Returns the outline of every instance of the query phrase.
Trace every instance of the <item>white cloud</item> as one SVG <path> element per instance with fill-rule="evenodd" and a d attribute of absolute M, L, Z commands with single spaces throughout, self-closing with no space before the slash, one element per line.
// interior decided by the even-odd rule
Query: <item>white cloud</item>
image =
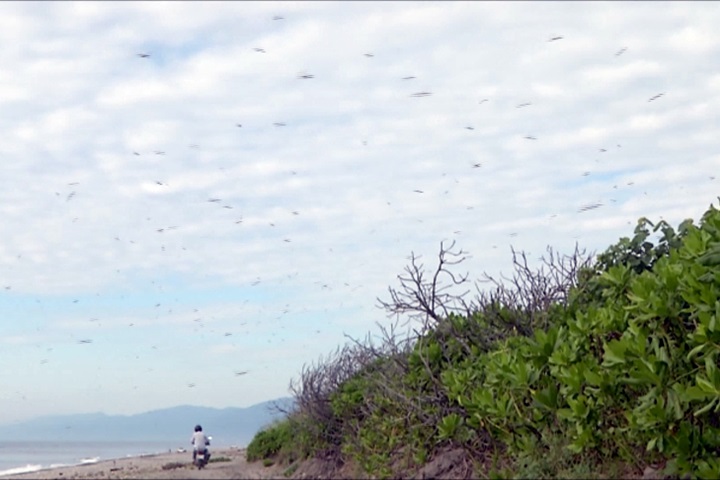
<path fill-rule="evenodd" d="M 239 359 L 252 342 L 256 361 L 241 368 L 263 373 L 248 379 L 260 400 L 284 391 L 290 372 L 336 346 L 345 331 L 373 330 L 384 315 L 375 305 L 415 250 L 431 264 L 441 241 L 454 239 L 473 255 L 466 265 L 472 276 L 510 270 L 509 245 L 540 255 L 548 244 L 567 250 L 575 244 L 598 250 L 631 231 L 638 217 L 697 218 L 716 197 L 717 147 L 718 76 L 712 69 L 718 42 L 716 10 L 703 4 L 674 5 L 667 14 L 648 4 L 431 3 L 116 3 L 102 7 L 80 4 L 5 4 L 0 9 L 0 36 L 9 47 L 0 54 L 0 98 L 5 114 L 0 132 L 0 220 L 4 234 L 0 252 L 1 285 L 0 304 L 13 318 L 28 319 L 28 327 L 2 333 L 19 340 L 11 347 L 39 365 L 37 344 L 63 352 L 50 359 L 60 372 L 80 368 L 92 349 L 77 350 L 80 334 L 93 335 L 93 348 L 116 343 L 118 350 L 88 375 L 114 371 L 121 362 L 151 362 L 166 376 L 167 394 L 152 391 L 153 375 L 123 387 L 102 382 L 93 402 L 139 387 L 152 406 L 197 394 L 186 387 L 195 371 L 172 369 L 179 361 L 169 345 L 207 349 L 223 358 Z M 38 411 L 47 392 L 18 380 L 7 388 L 30 394 L 26 402 Z M 239 386 L 203 395 L 219 404 L 241 391 Z M 0 401 L 6 412 L 21 408 L 18 394 Z M 194 307 L 203 310 L 204 327 L 195 322 Z M 71 398 L 74 392 L 54 386 L 58 397 Z M 579 214 L 578 209 L 594 202 L 603 206 Z M 213 365 L 211 376 L 233 375 Z M 245 322 L 245 337 L 231 328 Z M 37 337 L 32 329 L 41 326 L 48 336 Z M 297 79 L 299 72 L 315 75 L 313 79 Z"/>

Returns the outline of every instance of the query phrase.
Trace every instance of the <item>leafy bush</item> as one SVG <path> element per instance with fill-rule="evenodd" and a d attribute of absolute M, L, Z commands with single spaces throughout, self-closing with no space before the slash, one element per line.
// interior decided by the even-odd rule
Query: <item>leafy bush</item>
<path fill-rule="evenodd" d="M 248 461 L 252 461 L 269 458 L 279 453 L 282 448 L 288 445 L 293 441 L 292 436 L 291 428 L 289 419 L 277 422 L 268 428 L 257 433 L 247 448 L 246 455 Z"/>
<path fill-rule="evenodd" d="M 677 232 L 663 221 L 656 225 L 641 217 L 632 239 L 623 238 L 590 263 L 577 251 L 570 257 L 553 257 L 544 264 L 549 270 L 530 271 L 524 256 L 513 254 L 516 270 L 510 288 L 495 282 L 496 289 L 467 303 L 463 294 L 449 295 L 447 288 L 463 284 L 465 277 L 455 277 L 449 269 L 457 255 L 442 248 L 437 271 L 427 280 L 414 255 L 400 290 L 391 290 L 391 302 L 380 302 L 391 314 L 408 313 L 421 324 L 414 335 L 398 342 L 392 327 L 381 347 L 359 342 L 314 368 L 306 369 L 297 393 L 300 407 L 287 421 L 257 435 L 252 444 L 252 458 L 268 458 L 285 449 L 342 462 L 352 459 L 369 474 L 388 478 L 421 465 L 443 448 L 462 448 L 480 458 L 492 456 L 510 459 L 499 471 L 505 475 L 513 469 L 521 475 L 544 476 L 589 475 L 597 465 L 625 463 L 638 469 L 649 462 L 667 462 L 668 473 L 720 478 L 720 232 L 720 211 L 711 206 L 696 227 L 690 219 L 682 222 Z M 655 246 L 649 237 L 660 230 L 662 234 Z M 450 285 L 440 285 L 439 278 L 450 278 Z"/>

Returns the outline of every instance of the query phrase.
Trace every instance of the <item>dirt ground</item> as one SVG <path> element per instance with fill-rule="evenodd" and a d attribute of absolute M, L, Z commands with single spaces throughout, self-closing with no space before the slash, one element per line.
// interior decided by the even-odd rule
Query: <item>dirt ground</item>
<path fill-rule="evenodd" d="M 228 461 L 210 463 L 201 471 L 191 465 L 191 453 L 171 453 L 103 461 L 92 464 L 58 468 L 0 477 L 2 479 L 38 479 L 42 480 L 53 479 L 65 480 L 96 479 L 258 479 L 284 478 L 283 473 L 287 467 L 276 466 L 264 467 L 261 461 L 247 462 L 244 449 L 212 450 L 213 459 L 228 458 Z"/>

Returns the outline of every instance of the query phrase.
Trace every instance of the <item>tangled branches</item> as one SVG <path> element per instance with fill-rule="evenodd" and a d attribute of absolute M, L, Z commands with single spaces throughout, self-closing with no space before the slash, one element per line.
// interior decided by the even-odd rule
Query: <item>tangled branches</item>
<path fill-rule="evenodd" d="M 459 312 L 469 313 L 468 307 L 462 299 L 470 290 L 458 294 L 450 292 L 452 288 L 467 283 L 468 275 L 457 275 L 451 271 L 451 267 L 458 265 L 467 259 L 466 253 L 461 250 L 454 252 L 455 241 L 448 248 L 441 242 L 437 266 L 429 278 L 425 276 L 424 264 L 418 264 L 420 258 L 411 252 L 410 265 L 405 267 L 405 275 L 397 275 L 400 282 L 400 289 L 389 287 L 390 301 L 384 301 L 378 298 L 379 306 L 392 315 L 407 314 L 414 319 L 420 320 L 423 333 L 453 312 Z"/>

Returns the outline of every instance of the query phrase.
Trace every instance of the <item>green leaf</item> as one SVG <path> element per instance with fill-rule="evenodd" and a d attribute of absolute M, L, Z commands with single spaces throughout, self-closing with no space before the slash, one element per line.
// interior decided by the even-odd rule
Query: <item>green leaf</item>
<path fill-rule="evenodd" d="M 694 357 L 704 350 L 706 348 L 707 344 L 703 343 L 704 344 L 698 345 L 695 347 L 688 353 L 686 357 L 686 361 L 691 361 L 693 357 Z"/>
<path fill-rule="evenodd" d="M 704 266 L 715 266 L 720 265 L 720 245 L 715 245 L 713 248 L 709 249 L 702 255 L 697 259 L 698 263 Z"/>
<path fill-rule="evenodd" d="M 650 451 L 654 449 L 656 445 L 658 438 L 659 437 L 653 437 L 648 443 L 646 447 L 646 451 Z"/>
<path fill-rule="evenodd" d="M 704 378 L 697 374 L 696 378 L 696 382 L 700 389 L 705 392 L 712 394 L 716 394 L 719 393 L 712 384 L 708 380 Z"/>
<path fill-rule="evenodd" d="M 557 408 L 558 391 L 557 386 L 553 383 L 548 387 L 538 392 L 533 396 L 537 406 L 552 411 L 556 410 Z"/>
<path fill-rule="evenodd" d="M 685 400 L 689 402 L 705 400 L 712 396 L 712 394 L 704 391 L 697 386 L 691 386 L 685 390 L 685 392 L 683 396 Z"/>
<path fill-rule="evenodd" d="M 709 403 L 703 407 L 701 409 L 697 410 L 693 413 L 694 417 L 697 417 L 706 413 L 714 406 L 718 399 L 716 398 Z"/>
<path fill-rule="evenodd" d="M 567 408 L 562 408 L 557 410 L 557 416 L 561 419 L 568 420 L 572 420 L 574 417 L 573 411 L 571 409 Z"/>
<path fill-rule="evenodd" d="M 625 353 L 628 347 L 624 339 L 622 340 L 614 340 L 604 345 L 605 352 L 603 358 L 603 366 L 607 366 L 610 367 L 616 365 L 624 364 L 626 361 Z"/>
<path fill-rule="evenodd" d="M 587 382 L 591 385 L 596 386 L 600 386 L 603 384 L 603 380 L 602 376 L 593 371 L 589 369 L 585 371 L 585 378 Z"/>

